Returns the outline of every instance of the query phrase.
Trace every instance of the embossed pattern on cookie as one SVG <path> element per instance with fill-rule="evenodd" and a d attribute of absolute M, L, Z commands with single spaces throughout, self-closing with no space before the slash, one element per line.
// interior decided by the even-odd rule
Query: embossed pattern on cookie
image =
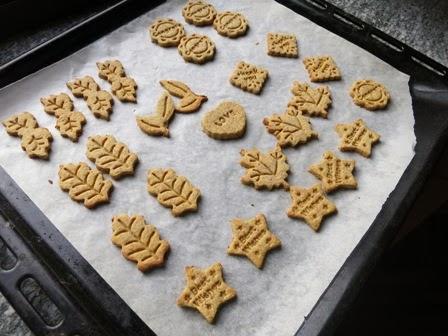
<path fill-rule="evenodd" d="M 228 254 L 246 256 L 257 268 L 262 268 L 266 254 L 271 250 L 281 246 L 281 242 L 268 228 L 265 216 L 262 214 L 257 214 L 255 218 L 243 219 L 238 218 L 231 221 L 231 225 L 233 237 L 231 242 L 227 250 Z"/>
<path fill-rule="evenodd" d="M 292 201 L 291 207 L 286 211 L 289 217 L 302 219 L 306 221 L 311 228 L 315 231 L 319 230 L 323 218 L 337 211 L 336 207 L 324 194 L 320 184 L 316 184 L 310 188 L 295 187 L 297 186 L 290 187 L 290 193 Z"/>
<path fill-rule="evenodd" d="M 215 52 L 215 45 L 212 40 L 208 37 L 204 35 L 196 34 L 191 34 L 182 38 L 178 46 L 178 51 L 185 61 L 194 63 L 198 64 L 202 64 L 213 59 Z"/>
<path fill-rule="evenodd" d="M 341 74 L 339 69 L 336 65 L 333 59 L 329 56 L 317 56 L 315 57 L 309 57 L 305 58 L 303 62 L 307 71 L 312 82 L 321 82 L 341 79 Z"/>
<path fill-rule="evenodd" d="M 204 1 L 200 0 L 191 0 L 183 7 L 182 14 L 187 22 L 194 25 L 199 26 L 211 25 L 215 18 L 217 13 L 215 8 L 210 4 Z"/>
<path fill-rule="evenodd" d="M 116 60 L 106 60 L 105 62 L 96 62 L 99 72 L 99 77 L 104 79 L 110 82 L 112 86 L 111 87 L 112 92 L 120 101 L 125 102 L 136 102 L 136 93 L 137 85 L 134 79 L 126 76 L 123 66 L 120 61 Z"/>
<path fill-rule="evenodd" d="M 220 305 L 236 297 L 236 291 L 232 288 L 224 281 L 222 273 L 223 268 L 220 263 L 216 263 L 205 269 L 189 266 L 185 268 L 186 278 L 186 286 L 178 298 L 176 303 L 180 306 L 193 308 L 198 310 L 209 323 L 213 323 L 216 314 Z"/>
<path fill-rule="evenodd" d="M 170 95 L 165 91 L 159 99 L 156 108 L 156 110 L 153 114 L 145 116 L 136 116 L 137 123 L 140 129 L 144 132 L 149 135 L 158 136 L 169 136 L 169 131 L 168 126 L 171 119 L 174 114 L 175 109 L 174 104 Z"/>
<path fill-rule="evenodd" d="M 200 108 L 202 104 L 208 100 L 207 96 L 203 95 L 199 95 L 195 93 L 185 84 L 179 81 L 173 80 L 161 80 L 160 83 L 163 88 L 169 92 L 172 96 L 176 97 L 181 98 L 180 102 L 175 107 L 175 112 L 186 113 L 196 112 Z"/>
<path fill-rule="evenodd" d="M 353 102 L 357 105 L 365 108 L 372 111 L 380 109 L 384 109 L 388 104 L 390 98 L 390 94 L 383 85 L 373 80 L 357 80 L 351 87 L 349 92 L 351 97 L 353 98 Z"/>
<path fill-rule="evenodd" d="M 310 87 L 307 83 L 303 83 L 295 81 L 291 90 L 293 95 L 292 99 L 288 103 L 288 108 L 291 108 L 305 115 L 312 116 L 317 116 L 327 118 L 328 110 L 332 103 L 330 89 L 326 86 L 321 86 L 314 88 Z"/>
<path fill-rule="evenodd" d="M 365 123 L 362 119 L 358 119 L 353 122 L 348 124 L 337 124 L 335 128 L 336 131 L 341 138 L 339 149 L 342 151 L 354 151 L 360 154 L 365 157 L 370 157 L 372 145 L 380 140 L 380 135 L 375 132 L 367 127 Z"/>
<path fill-rule="evenodd" d="M 272 56 L 285 57 L 298 58 L 298 51 L 297 40 L 295 35 L 291 34 L 271 33 L 267 33 L 267 45 L 268 55 Z"/>
<path fill-rule="evenodd" d="M 218 13 L 213 23 L 214 28 L 216 29 L 219 34 L 227 37 L 234 38 L 244 35 L 247 31 L 248 27 L 248 23 L 245 17 L 241 13 L 226 11 L 224 12 Z"/>
<path fill-rule="evenodd" d="M 322 188 L 327 193 L 340 188 L 351 189 L 357 189 L 357 182 L 353 175 L 353 171 L 355 168 L 355 160 L 342 160 L 330 151 L 325 151 L 321 162 L 314 164 L 309 167 L 308 171 L 321 180 Z"/>
<path fill-rule="evenodd" d="M 170 47 L 177 46 L 180 42 L 181 38 L 185 35 L 185 31 L 182 24 L 172 19 L 165 18 L 158 19 L 151 25 L 149 29 L 152 42 L 153 42 L 163 47 Z"/>
<path fill-rule="evenodd" d="M 262 89 L 264 84 L 268 77 L 268 71 L 262 68 L 246 63 L 242 61 L 238 63 L 233 73 L 230 78 L 231 84 L 241 89 L 255 94 L 259 94 Z"/>
<path fill-rule="evenodd" d="M 226 101 L 221 103 L 215 108 L 207 113 L 202 120 L 202 128 L 205 133 L 212 138 L 224 140 L 227 139 L 233 139 L 238 138 L 244 135 L 246 126 L 246 114 L 244 108 L 235 102 Z"/>

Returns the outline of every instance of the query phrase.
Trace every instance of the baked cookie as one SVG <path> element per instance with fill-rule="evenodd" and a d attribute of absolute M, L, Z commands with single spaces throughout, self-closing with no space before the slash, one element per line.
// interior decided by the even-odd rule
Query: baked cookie
<path fill-rule="evenodd" d="M 339 149 L 342 151 L 354 151 L 360 154 L 365 157 L 370 157 L 372 145 L 380 140 L 380 135 L 375 132 L 367 127 L 365 123 L 362 119 L 358 119 L 353 122 L 348 124 L 337 124 L 335 128 L 336 131 L 341 138 Z"/>
<path fill-rule="evenodd" d="M 212 138 L 223 140 L 240 138 L 244 135 L 246 127 L 246 114 L 244 108 L 235 102 L 226 101 L 220 103 L 217 107 L 207 113 L 202 120 L 202 128 L 205 133 Z"/>
<path fill-rule="evenodd" d="M 294 95 L 288 103 L 288 108 L 290 108 L 305 115 L 311 116 L 312 117 L 316 116 L 320 117 L 327 118 L 329 108 L 332 102 L 331 98 L 331 94 L 328 86 L 321 86 L 314 88 L 310 87 L 307 83 L 303 83 L 295 81 L 291 90 L 292 94 Z"/>
<path fill-rule="evenodd" d="M 298 51 L 297 40 L 294 34 L 271 33 L 267 33 L 267 50 L 268 55 L 273 56 L 283 57 L 298 58 Z"/>
<path fill-rule="evenodd" d="M 341 74 L 339 69 L 336 65 L 333 59 L 329 56 L 317 56 L 315 57 L 309 57 L 305 58 L 303 62 L 307 71 L 312 82 L 321 82 L 341 79 Z"/>
<path fill-rule="evenodd" d="M 191 34 L 182 38 L 178 47 L 178 51 L 185 61 L 194 63 L 198 64 L 202 64 L 213 59 L 215 52 L 215 45 L 212 40 L 208 37 L 204 35 L 196 34 Z"/>
<path fill-rule="evenodd" d="M 183 7 L 182 14 L 188 24 L 189 23 L 198 26 L 202 26 L 211 25 L 215 18 L 217 13 L 214 7 L 210 4 L 204 1 L 200 0 L 191 0 Z"/>
<path fill-rule="evenodd" d="M 173 101 L 170 95 L 166 92 L 164 92 L 157 103 L 156 110 L 153 114 L 146 116 L 136 116 L 137 123 L 140 129 L 144 132 L 149 135 L 158 136 L 169 136 L 169 130 L 168 128 L 169 122 L 174 114 L 175 109 Z"/>
<path fill-rule="evenodd" d="M 116 60 L 106 60 L 105 62 L 96 62 L 99 72 L 99 77 L 104 79 L 110 82 L 112 86 L 111 87 L 112 92 L 120 101 L 125 102 L 136 102 L 136 93 L 137 85 L 134 79 L 126 76 L 123 66 L 120 61 Z"/>
<path fill-rule="evenodd" d="M 161 80 L 160 83 L 164 89 L 168 91 L 172 96 L 176 97 L 181 98 L 180 102 L 175 107 L 175 111 L 181 113 L 187 113 L 196 112 L 200 108 L 202 104 L 208 100 L 207 96 L 203 95 L 199 95 L 195 93 L 185 84 L 179 81 L 173 80 Z"/>
<path fill-rule="evenodd" d="M 354 103 L 359 106 L 372 111 L 386 108 L 390 99 L 390 95 L 386 88 L 381 84 L 373 80 L 367 80 L 359 80 L 354 83 L 351 87 L 349 93 L 352 98 Z"/>
<path fill-rule="evenodd" d="M 241 13 L 226 11 L 224 12 L 218 13 L 213 23 L 213 25 L 217 32 L 221 35 L 232 38 L 235 38 L 246 34 L 248 27 L 248 23 L 245 17 Z"/>
<path fill-rule="evenodd" d="M 241 61 L 237 65 L 233 73 L 230 78 L 231 84 L 241 89 L 255 94 L 259 94 L 262 89 L 264 84 L 268 77 L 268 71 L 262 68 Z"/>
<path fill-rule="evenodd" d="M 160 18 L 155 21 L 150 27 L 149 29 L 152 42 L 153 42 L 163 47 L 170 47 L 177 46 L 180 42 L 181 38 L 185 35 L 185 31 L 182 25 L 178 22 L 172 19 L 166 18 Z"/>

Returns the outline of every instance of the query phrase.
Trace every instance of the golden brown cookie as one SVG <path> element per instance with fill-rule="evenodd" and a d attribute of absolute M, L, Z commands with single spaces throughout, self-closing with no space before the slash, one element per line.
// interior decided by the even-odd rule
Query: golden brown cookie
<path fill-rule="evenodd" d="M 37 128 L 38 126 L 37 120 L 35 118 L 31 113 L 27 112 L 23 112 L 12 116 L 2 122 L 5 128 L 7 133 L 12 136 L 21 137 L 26 130 L 31 129 Z"/>
<path fill-rule="evenodd" d="M 169 122 L 173 115 L 175 110 L 173 101 L 170 95 L 165 91 L 162 95 L 158 102 L 156 107 L 156 111 L 152 114 L 147 116 L 137 116 L 136 120 L 139 127 L 142 131 L 149 135 L 158 136 L 169 136 L 169 130 L 168 128 Z"/>
<path fill-rule="evenodd" d="M 185 61 L 194 63 L 198 64 L 202 64 L 213 59 L 215 52 L 215 45 L 213 41 L 208 37 L 204 35 L 196 34 L 192 34 L 182 37 L 182 38 L 178 46 L 178 51 Z"/>
<path fill-rule="evenodd" d="M 259 94 L 264 84 L 268 77 L 268 71 L 262 68 L 246 63 L 242 61 L 238 63 L 235 69 L 230 78 L 230 82 L 235 86 L 241 88 L 242 90 L 250 92 L 255 94 Z"/>
<path fill-rule="evenodd" d="M 380 135 L 368 128 L 362 119 L 358 119 L 353 122 L 349 124 L 337 124 L 335 128 L 337 133 L 341 138 L 339 149 L 342 151 L 353 151 L 357 152 L 365 157 L 370 157 L 371 153 L 371 146 L 380 140 Z"/>
<path fill-rule="evenodd" d="M 266 188 L 270 190 L 274 188 L 280 188 L 288 189 L 289 187 L 287 180 L 289 168 L 285 154 L 282 152 L 281 147 L 277 145 L 275 148 L 266 154 L 261 153 L 258 149 L 246 150 L 241 150 L 240 153 L 241 157 L 240 164 L 247 169 L 246 174 L 241 177 L 241 183 L 248 185 L 253 185 L 257 189 L 261 189 Z"/>
<path fill-rule="evenodd" d="M 113 179 L 118 179 L 124 176 L 134 174 L 135 167 L 138 162 L 138 158 L 136 154 L 131 152 L 126 145 L 117 141 L 112 135 L 96 135 L 88 138 L 86 156 L 93 162 L 99 170 L 110 175 Z"/>
<path fill-rule="evenodd" d="M 245 17 L 241 13 L 235 12 L 226 11 L 224 12 L 218 13 L 213 23 L 213 25 L 217 32 L 221 35 L 232 38 L 235 38 L 246 34 L 248 27 L 248 23 Z"/>
<path fill-rule="evenodd" d="M 380 109 L 384 109 L 388 104 L 390 97 L 390 95 L 386 88 L 381 84 L 373 80 L 357 80 L 351 87 L 349 92 L 351 97 L 353 98 L 353 102 L 357 105 L 365 108 L 372 111 Z"/>
<path fill-rule="evenodd" d="M 113 186 L 110 180 L 105 180 L 102 174 L 97 169 L 91 169 L 86 163 L 81 162 L 76 164 L 71 163 L 59 166 L 59 182 L 60 186 L 63 191 L 68 191 L 69 195 L 74 201 L 83 202 L 85 207 L 89 208 L 93 208 L 102 203 L 107 203 L 109 200 L 109 195 Z"/>
<path fill-rule="evenodd" d="M 159 233 L 155 226 L 146 223 L 144 217 L 140 215 L 132 215 L 120 214 L 112 217 L 112 231 L 113 229 L 112 241 L 116 246 L 121 247 L 122 255 L 129 260 L 137 263 L 137 267 L 140 271 L 144 272 L 156 267 L 163 265 L 166 254 L 170 248 L 169 243 L 165 240 L 160 239 Z"/>
<path fill-rule="evenodd" d="M 103 62 L 97 62 L 96 64 L 99 71 L 99 77 L 106 80 L 110 82 L 112 82 L 116 79 L 122 77 L 126 77 L 126 74 L 122 64 L 119 60 L 107 60 Z"/>
<path fill-rule="evenodd" d="M 71 91 L 74 96 L 80 98 L 87 98 L 87 94 L 91 92 L 99 91 L 101 89 L 100 88 L 93 78 L 90 76 L 84 76 L 84 77 L 76 79 L 71 81 L 66 84 L 67 86 Z"/>
<path fill-rule="evenodd" d="M 178 22 L 172 19 L 166 18 L 160 18 L 155 21 L 150 27 L 149 29 L 152 42 L 153 42 L 163 47 L 170 47 L 177 46 L 180 42 L 181 38 L 185 35 L 185 31 L 182 25 Z"/>
<path fill-rule="evenodd" d="M 336 65 L 333 59 L 329 56 L 317 56 L 315 57 L 309 57 L 305 58 L 303 62 L 307 71 L 312 82 L 321 82 L 341 79 L 341 74 L 339 69 Z"/>
<path fill-rule="evenodd" d="M 73 111 L 74 109 L 73 101 L 71 99 L 66 93 L 61 93 L 57 95 L 52 95 L 45 97 L 41 98 L 40 100 L 44 108 L 44 111 L 51 115 L 53 115 L 58 118 L 62 113 Z"/>
<path fill-rule="evenodd" d="M 315 231 L 319 230 L 323 218 L 337 211 L 336 207 L 325 195 L 319 183 L 310 188 L 294 187 L 296 186 L 290 187 L 290 193 L 292 201 L 291 207 L 288 209 L 287 213 L 289 217 L 302 219 L 306 221 L 311 228 Z"/>
<path fill-rule="evenodd" d="M 180 306 L 193 308 L 198 310 L 209 323 L 213 323 L 213 321 L 220 305 L 233 298 L 236 297 L 236 291 L 225 283 L 223 278 L 222 271 L 223 267 L 220 263 L 216 263 L 205 269 L 201 269 L 191 266 L 185 267 L 186 279 L 187 284 L 185 288 L 177 299 L 177 304 Z"/>
<path fill-rule="evenodd" d="M 267 45 L 268 55 L 273 56 L 285 57 L 298 58 L 298 49 L 296 36 L 292 34 L 272 33 L 267 33 Z"/>
<path fill-rule="evenodd" d="M 244 108 L 235 102 L 226 101 L 221 103 L 215 108 L 207 113 L 202 120 L 202 128 L 205 133 L 212 138 L 224 140 L 227 139 L 233 139 L 238 138 L 244 135 L 246 127 L 246 114 Z"/>
<path fill-rule="evenodd" d="M 280 115 L 274 114 L 263 119 L 263 122 L 268 132 L 276 136 L 277 142 L 281 147 L 294 146 L 308 142 L 310 139 L 317 138 L 318 134 L 313 129 L 309 119 L 298 112 L 288 107 L 287 111 Z"/>
<path fill-rule="evenodd" d="M 71 112 L 66 112 L 60 115 L 57 119 L 56 123 L 55 128 L 58 129 L 61 135 L 68 138 L 73 142 L 77 142 L 83 131 L 83 126 L 86 122 L 86 118 L 84 116 L 81 112 L 73 111 L 69 111 Z"/>
<path fill-rule="evenodd" d="M 182 14 L 188 24 L 189 23 L 198 26 L 202 26 L 211 25 L 215 18 L 217 13 L 214 7 L 210 4 L 204 1 L 200 0 L 191 0 L 183 7 Z"/>
<path fill-rule="evenodd" d="M 262 268 L 266 254 L 273 249 L 281 246 L 281 241 L 271 232 L 267 226 L 266 217 L 262 214 L 257 214 L 255 218 L 245 219 L 241 219 L 239 218 L 232 220 L 231 225 L 233 237 L 227 251 L 230 255 L 239 255 L 246 256 L 257 268 Z"/>
<path fill-rule="evenodd" d="M 328 110 L 332 103 L 330 91 L 327 86 L 321 86 L 314 88 L 310 87 L 307 83 L 303 83 L 295 81 L 291 90 L 294 96 L 292 98 L 288 103 L 288 107 L 300 112 L 305 115 L 313 116 L 317 116 L 327 118 Z"/>
<path fill-rule="evenodd" d="M 159 203 L 166 207 L 172 207 L 171 211 L 174 216 L 179 216 L 190 211 L 196 211 L 197 209 L 198 198 L 200 197 L 200 190 L 192 185 L 185 177 L 177 175 L 173 169 L 152 169 L 148 172 L 147 185 L 148 191 L 151 195 L 156 196 Z"/>
<path fill-rule="evenodd" d="M 123 66 L 120 61 L 116 60 L 106 60 L 108 61 L 100 62 L 96 62 L 99 72 L 99 77 L 109 81 L 112 85 L 111 89 L 113 94 L 122 102 L 136 102 L 136 93 L 137 85 L 134 79 L 127 77 L 125 72 Z"/>
<path fill-rule="evenodd" d="M 176 97 L 181 98 L 179 104 L 175 106 L 175 111 L 182 113 L 189 113 L 197 111 L 205 101 L 209 99 L 204 95 L 199 95 L 195 93 L 185 84 L 179 81 L 173 80 L 161 80 L 160 83 L 171 95 Z"/>
<path fill-rule="evenodd" d="M 323 160 L 320 162 L 309 167 L 308 171 L 321 180 L 322 188 L 327 193 L 340 188 L 351 189 L 357 189 L 357 182 L 353 175 L 353 171 L 355 167 L 355 160 L 344 160 L 339 158 L 330 151 L 325 151 L 323 155 Z"/>

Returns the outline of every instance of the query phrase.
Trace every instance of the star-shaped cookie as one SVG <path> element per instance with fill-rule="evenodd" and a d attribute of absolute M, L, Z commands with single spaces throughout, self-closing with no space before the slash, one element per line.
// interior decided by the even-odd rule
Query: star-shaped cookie
<path fill-rule="evenodd" d="M 353 175 L 353 171 L 355 167 L 355 160 L 344 160 L 339 158 L 330 151 L 326 151 L 323 155 L 323 160 L 320 162 L 309 167 L 309 172 L 321 180 L 322 187 L 326 193 L 340 188 L 355 189 L 357 188 L 357 182 Z"/>
<path fill-rule="evenodd" d="M 353 122 L 348 124 L 337 124 L 335 128 L 336 131 L 341 138 L 339 149 L 342 151 L 355 151 L 364 156 L 365 157 L 370 157 L 371 153 L 371 146 L 380 140 L 380 135 L 368 128 L 365 123 L 362 119 L 358 119 Z"/>
<path fill-rule="evenodd" d="M 222 274 L 222 265 L 219 263 L 215 263 L 208 268 L 202 269 L 191 266 L 185 267 L 187 285 L 177 300 L 177 305 L 197 309 L 207 320 L 209 323 L 213 323 L 215 316 L 220 305 L 233 298 L 236 297 L 236 291 L 225 283 Z"/>
<path fill-rule="evenodd" d="M 233 237 L 232 241 L 229 246 L 227 252 L 232 255 L 239 255 L 246 256 L 257 268 L 262 268 L 266 254 L 273 249 L 281 246 L 281 241 L 268 229 L 266 219 L 263 214 L 257 214 L 255 218 L 245 219 L 241 219 L 239 218 L 232 220 L 231 225 Z"/>
<path fill-rule="evenodd" d="M 287 211 L 288 216 L 294 218 L 304 219 L 314 231 L 318 231 L 324 217 L 337 211 L 336 206 L 326 197 L 320 184 L 316 184 L 310 188 L 294 187 L 289 188 L 292 201 L 291 207 Z"/>
<path fill-rule="evenodd" d="M 241 89 L 255 94 L 259 94 L 265 82 L 268 77 L 268 71 L 262 68 L 241 61 L 237 65 L 230 79 L 231 84 Z"/>

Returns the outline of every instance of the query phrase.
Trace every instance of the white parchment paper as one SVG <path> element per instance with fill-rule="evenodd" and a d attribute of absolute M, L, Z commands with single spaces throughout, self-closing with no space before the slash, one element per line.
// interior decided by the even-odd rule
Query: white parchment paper
<path fill-rule="evenodd" d="M 20 140 L 0 131 L 0 163 L 55 225 L 142 319 L 159 335 L 195 335 L 293 335 L 336 273 L 371 224 L 413 156 L 414 122 L 408 86 L 408 77 L 375 57 L 271 0 L 214 0 L 217 10 L 239 10 L 246 16 L 251 26 L 247 36 L 236 39 L 223 38 L 211 27 L 200 28 L 185 24 L 186 32 L 206 34 L 216 42 L 217 52 L 215 60 L 201 66 L 184 62 L 175 48 L 162 48 L 150 42 L 148 27 L 156 17 L 170 17 L 182 22 L 181 9 L 185 1 L 171 1 L 140 17 L 69 57 L 0 91 L 1 119 L 22 111 L 33 112 L 42 127 L 48 127 L 55 137 L 49 162 L 29 159 L 20 147 Z M 308 186 L 318 181 L 306 170 L 309 165 L 320 160 L 324 150 L 332 150 L 342 157 L 355 159 L 359 190 L 336 192 L 329 197 L 337 204 L 338 214 L 326 220 L 319 233 L 315 233 L 302 221 L 289 219 L 285 214 L 290 202 L 290 195 L 283 190 L 260 192 L 239 182 L 244 170 L 239 164 L 239 149 L 255 147 L 265 151 L 274 147 L 276 139 L 266 131 L 262 123 L 263 116 L 283 112 L 291 95 L 290 90 L 293 80 L 309 81 L 301 60 L 306 56 L 332 55 L 342 72 L 342 81 L 328 82 L 334 102 L 327 120 L 315 118 L 311 121 L 320 138 L 303 146 L 285 150 L 291 167 L 290 184 Z M 115 58 L 121 60 L 127 73 L 138 82 L 138 104 L 124 104 L 116 100 L 110 122 L 95 119 L 83 100 L 74 98 L 76 109 L 85 113 L 88 120 L 79 143 L 75 144 L 64 138 L 54 129 L 55 119 L 44 112 L 39 101 L 40 97 L 67 91 L 65 83 L 75 77 L 89 75 L 94 77 L 103 89 L 110 90 L 110 84 L 97 77 L 96 61 Z M 58 186 L 58 164 L 89 160 L 84 156 L 87 137 L 95 134 L 112 134 L 139 154 L 140 163 L 134 176 L 115 182 L 110 204 L 89 210 L 71 200 Z M 135 264 L 124 259 L 119 249 L 111 243 L 111 216 L 122 212 L 142 214 L 160 229 L 161 235 L 173 246 L 164 267 L 142 275 Z M 178 308 L 174 302 L 184 286 L 184 267 L 188 265 L 206 267 L 217 261 L 223 263 L 225 280 L 239 292 L 237 300 L 223 306 L 215 325 L 210 325 L 194 310 Z M 197 113 L 175 116 L 170 125 L 171 138 L 150 137 L 141 132 L 135 122 L 136 115 L 152 113 L 163 88 L 157 82 L 163 78 L 184 81 L 195 91 L 208 96 L 209 100 Z M 225 251 L 231 239 L 230 220 L 236 217 L 249 218 L 260 212 L 266 215 L 271 229 L 282 240 L 283 248 L 269 254 L 263 270 L 256 269 L 247 259 L 228 256 Z M 172 167 L 180 174 L 187 176 L 203 193 L 198 212 L 176 219 L 146 191 L 146 170 L 155 167 Z M 201 131 L 200 120 L 207 111 L 226 99 L 237 101 L 246 109 L 248 122 L 247 133 L 242 139 L 231 141 L 215 141 Z M 362 117 L 370 127 L 381 134 L 381 143 L 374 147 L 371 160 L 352 153 L 341 153 L 337 149 L 339 139 L 334 129 L 335 123 L 352 121 Z M 353 105 L 348 93 L 351 82 L 363 78 L 372 78 L 384 83 L 391 93 L 392 101 L 386 111 L 370 112 Z M 232 87 L 228 79 L 236 63 L 241 60 L 265 67 L 270 77 L 260 97 Z M 290 32 L 298 36 L 300 59 L 269 57 L 266 52 L 265 40 L 267 32 Z"/>

